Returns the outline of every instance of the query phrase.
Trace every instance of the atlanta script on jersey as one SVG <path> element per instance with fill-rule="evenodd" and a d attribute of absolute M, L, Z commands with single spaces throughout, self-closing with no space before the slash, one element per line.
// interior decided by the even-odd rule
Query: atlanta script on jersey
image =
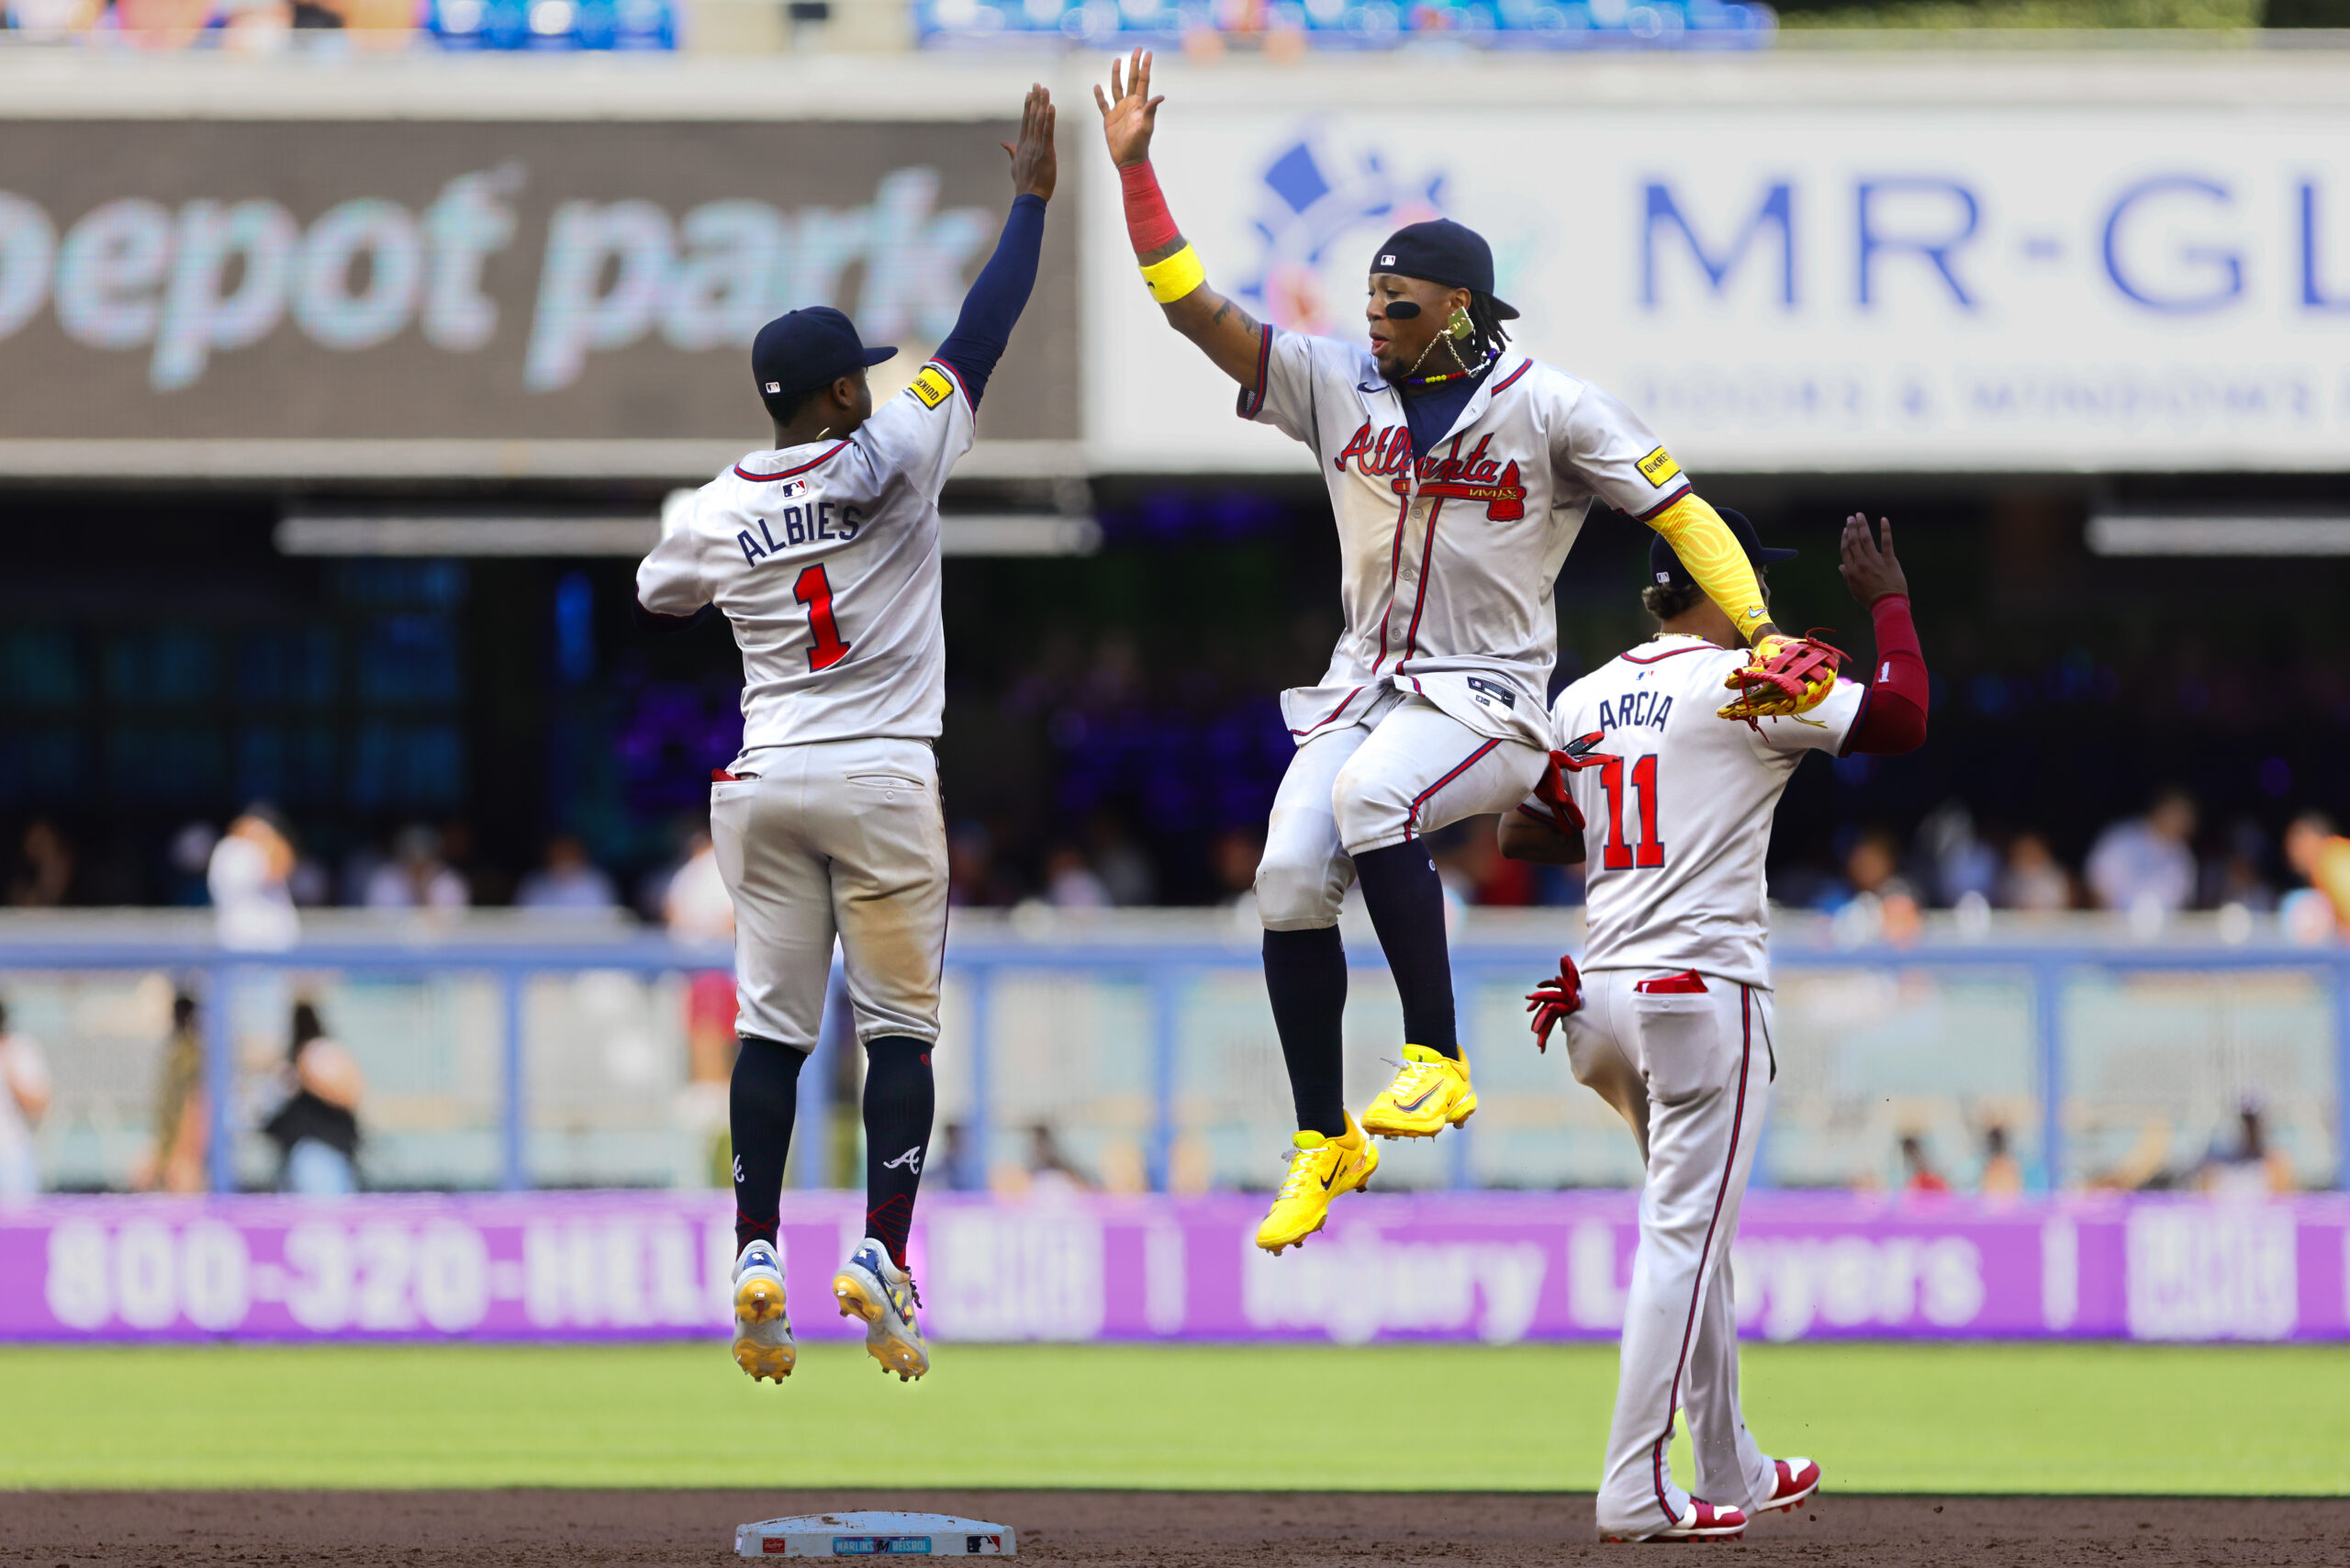
<path fill-rule="evenodd" d="M 1332 502 L 1342 552 L 1343 632 L 1321 684 L 1283 693 L 1285 722 L 1300 744 L 1334 725 L 1356 722 L 1382 685 L 1422 695 L 1480 735 L 1547 745 L 1542 703 L 1557 646 L 1551 588 L 1594 497 L 1639 519 L 1653 515 L 1688 491 L 1689 480 L 1634 414 L 1599 389 L 1514 351 L 1502 354 L 1435 450 L 1414 454 L 1400 394 L 1382 377 L 1368 349 L 1265 327 L 1256 380 L 1240 393 L 1239 414 L 1274 426 L 1316 452 Z"/>
<path fill-rule="evenodd" d="M 935 361 L 846 439 L 751 454 L 708 484 L 639 568 L 638 599 L 648 610 L 677 616 L 715 602 L 728 616 L 744 657 L 744 753 L 767 746 L 870 737 L 934 740 L 942 730 L 945 657 L 940 600 L 938 494 L 954 464 L 973 442 L 973 408 L 950 366 Z"/>
<path fill-rule="evenodd" d="M 1585 819 L 1588 944 L 1582 969 L 1693 970 L 1748 985 L 1768 987 L 1765 860 L 1774 807 L 1806 751 L 1839 752 L 1859 713 L 1863 688 L 1844 679 L 1810 712 L 1738 724 L 1717 718 L 1723 679 L 1749 656 L 1693 636 L 1666 633 L 1609 662 L 1562 689 L 1551 709 L 1555 745 L 1597 734 L 1589 752 L 1610 760 L 1566 775 L 1572 798 Z"/>

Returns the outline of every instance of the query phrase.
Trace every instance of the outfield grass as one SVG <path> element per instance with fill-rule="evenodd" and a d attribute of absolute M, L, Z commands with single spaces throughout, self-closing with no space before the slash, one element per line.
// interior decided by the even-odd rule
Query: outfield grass
<path fill-rule="evenodd" d="M 17 1487 L 896 1485 L 1256 1488 L 1589 1489 L 1595 1480 L 1616 1372 L 1613 1348 L 941 1347 L 933 1376 L 911 1386 L 883 1377 L 856 1347 L 809 1346 L 788 1385 L 752 1384 L 733 1368 L 721 1343 L 610 1349 L 391 1348 L 387 1347 L 0 1350 L 0 1485 Z M 1820 1458 L 1840 1490 L 2333 1494 L 2350 1492 L 2350 1349 L 1863 1345 L 1750 1348 L 1745 1356 L 1748 1417 L 1766 1448 Z"/>

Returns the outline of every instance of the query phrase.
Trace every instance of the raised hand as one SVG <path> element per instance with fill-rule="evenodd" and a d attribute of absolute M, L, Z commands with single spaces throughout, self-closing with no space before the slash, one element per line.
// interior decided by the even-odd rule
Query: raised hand
<path fill-rule="evenodd" d="M 1057 155 L 1055 144 L 1056 109 L 1045 86 L 1033 84 L 1024 101 L 1018 145 L 1000 143 L 1009 154 L 1016 195 L 1035 194 L 1049 202 L 1057 184 Z"/>
<path fill-rule="evenodd" d="M 1147 160 L 1157 108 L 1165 98 L 1149 96 L 1152 51 L 1136 48 L 1122 75 L 1121 62 L 1113 61 L 1108 94 L 1098 85 L 1093 90 L 1102 118 L 1105 137 L 1113 162 L 1122 167 Z"/>
<path fill-rule="evenodd" d="M 1873 536 L 1866 515 L 1856 512 L 1846 519 L 1841 536 L 1840 571 L 1854 597 L 1863 607 L 1889 595 L 1908 595 L 1906 576 L 1896 556 L 1889 519 L 1880 518 L 1877 524 L 1883 542 Z"/>

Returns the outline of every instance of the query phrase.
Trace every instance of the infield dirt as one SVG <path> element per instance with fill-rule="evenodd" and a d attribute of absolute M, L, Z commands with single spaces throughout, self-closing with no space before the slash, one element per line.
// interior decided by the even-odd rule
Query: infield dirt
<path fill-rule="evenodd" d="M 900 1507 L 960 1514 L 1013 1526 L 1022 1559 L 1043 1563 L 1117 1563 L 1165 1568 L 1243 1562 L 1271 1568 L 1347 1568 L 1351 1564 L 1620 1562 L 1628 1550 L 1594 1542 L 1587 1494 L 1400 1494 L 509 1490 L 505 1491 L 0 1493 L 0 1562 L 36 1568 L 85 1563 L 263 1567 L 297 1563 L 418 1565 L 725 1564 L 737 1523 L 845 1506 Z M 2157 1562 L 2292 1564 L 2343 1562 L 2350 1532 L 2350 1501 L 2309 1499 L 1823 1495 L 1797 1513 L 1757 1521 L 1743 1542 L 1713 1545 L 1740 1562 L 1848 1564 L 1995 1565 Z"/>

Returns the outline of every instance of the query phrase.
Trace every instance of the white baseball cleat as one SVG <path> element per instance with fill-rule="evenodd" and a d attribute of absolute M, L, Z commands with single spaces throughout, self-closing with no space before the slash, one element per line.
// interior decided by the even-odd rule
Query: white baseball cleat
<path fill-rule="evenodd" d="M 914 1314 L 921 1302 L 912 1275 L 896 1266 L 880 1242 L 868 1237 L 859 1245 L 833 1278 L 833 1290 L 843 1315 L 856 1316 L 867 1324 L 867 1350 L 886 1372 L 896 1372 L 902 1382 L 921 1377 L 929 1368 L 929 1359 Z"/>
<path fill-rule="evenodd" d="M 1774 1460 L 1774 1489 L 1767 1498 L 1753 1505 L 1751 1511 L 1756 1514 L 1792 1509 L 1808 1499 L 1818 1490 L 1822 1478 L 1820 1467 L 1808 1458 L 1797 1458 Z"/>
<path fill-rule="evenodd" d="M 773 1243 L 755 1239 L 745 1244 L 733 1267 L 733 1305 L 736 1332 L 732 1352 L 737 1364 L 755 1381 L 769 1378 L 780 1383 L 791 1372 L 796 1361 L 796 1348 L 786 1312 L 785 1284 Z"/>

